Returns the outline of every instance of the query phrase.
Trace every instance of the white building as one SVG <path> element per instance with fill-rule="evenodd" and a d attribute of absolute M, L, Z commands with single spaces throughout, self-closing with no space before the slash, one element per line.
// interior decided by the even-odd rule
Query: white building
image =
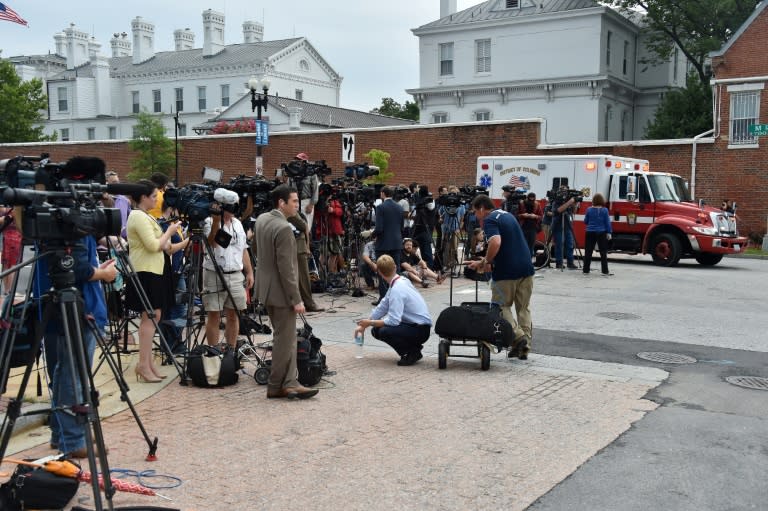
<path fill-rule="evenodd" d="M 250 78 L 267 79 L 271 82 L 270 91 L 290 98 L 338 107 L 342 78 L 304 37 L 273 41 L 263 41 L 263 25 L 248 21 L 243 24 L 243 44 L 224 45 L 225 16 L 210 9 L 203 12 L 203 48 L 195 47 L 195 34 L 189 29 L 174 31 L 174 51 L 155 52 L 156 34 L 152 23 L 140 17 L 131 21 L 131 35 L 117 32 L 110 41 L 111 57 L 100 55 L 101 45 L 73 25 L 55 35 L 55 56 L 11 57 L 23 79 L 38 77 L 44 80 L 49 102 L 48 119 L 44 126 L 46 134 L 57 132 L 59 140 L 123 139 L 132 137 L 136 113 L 145 110 L 160 117 L 170 134 L 174 132 L 174 114 L 178 112 L 180 136 L 193 134 L 192 127 L 201 124 L 218 115 L 248 93 L 247 84 Z"/>
<path fill-rule="evenodd" d="M 639 26 L 612 9 L 592 0 L 490 0 L 456 13 L 456 0 L 441 0 L 441 19 L 412 30 L 420 40 L 420 87 L 408 90 L 420 107 L 422 124 L 530 118 L 544 118 L 546 122 L 545 143 L 631 140 L 641 138 L 663 95 L 671 87 L 685 87 L 686 60 L 676 51 L 670 62 L 656 66 L 640 63 L 647 54 Z"/>

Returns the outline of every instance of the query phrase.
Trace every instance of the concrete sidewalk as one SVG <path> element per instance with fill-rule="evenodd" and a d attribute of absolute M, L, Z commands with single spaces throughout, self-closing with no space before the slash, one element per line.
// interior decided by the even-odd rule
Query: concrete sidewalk
<path fill-rule="evenodd" d="M 369 298 L 334 297 L 317 300 L 333 310 L 307 318 L 324 343 L 330 369 L 337 372 L 320 383 L 321 393 L 309 401 L 266 400 L 266 390 L 245 373 L 237 385 L 219 390 L 179 386 L 177 378 L 168 384 L 130 383 L 130 396 L 150 437 L 159 437 L 158 462 L 146 462 L 147 446 L 133 417 L 125 410 L 102 420 L 112 469 L 151 470 L 182 479 L 177 487 L 156 490 L 174 501 L 122 493 L 116 494 L 114 505 L 158 505 L 185 510 L 298 509 L 523 509 L 552 488 L 658 405 L 643 397 L 668 376 L 658 369 L 537 355 L 533 353 L 528 361 L 507 360 L 504 353 L 493 354 L 490 371 L 480 371 L 478 360 L 449 358 L 447 370 L 437 370 L 436 335 L 425 346 L 425 359 L 413 367 L 397 367 L 394 351 L 366 338 L 365 358 L 357 359 L 351 341 L 354 319 L 368 314 Z M 46 427 L 38 427 L 14 436 L 10 451 L 15 457 L 34 458 L 50 454 Z M 102 392 L 101 417 L 110 416 L 121 403 L 108 375 L 96 381 Z M 446 285 L 423 291 L 435 317 L 447 301 Z M 90 486 L 82 485 L 73 503 L 94 507 Z M 458 280 L 456 292 L 473 293 L 473 284 Z M 167 485 L 166 479 L 147 477 L 142 481 L 149 485 Z M 122 359 L 130 376 L 134 355 Z"/>

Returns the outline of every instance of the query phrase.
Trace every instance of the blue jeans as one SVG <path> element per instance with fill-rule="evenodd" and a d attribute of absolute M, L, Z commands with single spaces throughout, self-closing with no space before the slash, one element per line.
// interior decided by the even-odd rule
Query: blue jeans
<path fill-rule="evenodd" d="M 66 339 L 63 333 L 56 332 L 52 334 L 46 334 L 45 341 L 45 355 L 52 387 L 52 408 L 65 407 L 65 410 L 54 410 L 51 417 L 50 426 L 52 431 L 51 443 L 58 444 L 59 450 L 66 453 L 87 447 L 84 427 L 88 427 L 86 422 L 81 423 L 79 418 L 75 417 L 69 408 L 74 405 L 84 403 L 85 399 L 81 392 L 81 386 L 67 352 Z M 88 327 L 84 325 L 83 334 L 84 347 L 89 372 L 95 350 L 95 336 Z"/>
<path fill-rule="evenodd" d="M 564 229 L 559 225 L 553 227 L 552 233 L 553 235 L 556 266 L 562 266 L 563 262 L 563 256 L 565 256 L 568 265 L 570 266 L 574 264 L 574 239 L 571 229 L 567 228 Z M 565 246 L 563 246 L 563 235 L 565 235 Z"/>

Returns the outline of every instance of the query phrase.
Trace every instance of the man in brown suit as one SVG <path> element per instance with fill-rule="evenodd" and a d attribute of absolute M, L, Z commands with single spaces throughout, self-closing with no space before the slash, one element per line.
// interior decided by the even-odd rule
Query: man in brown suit
<path fill-rule="evenodd" d="M 295 398 L 304 399 L 316 395 L 318 391 L 301 386 L 297 380 L 296 354 L 297 350 L 296 327 L 296 313 L 305 313 L 305 308 L 300 296 L 298 284 L 297 252 L 294 230 L 286 219 L 297 214 L 299 206 L 297 189 L 281 184 L 272 191 L 273 210 L 258 217 L 254 229 L 254 242 L 257 256 L 256 283 L 255 291 L 257 299 L 266 306 L 274 331 L 271 372 L 268 381 L 267 398 Z"/>

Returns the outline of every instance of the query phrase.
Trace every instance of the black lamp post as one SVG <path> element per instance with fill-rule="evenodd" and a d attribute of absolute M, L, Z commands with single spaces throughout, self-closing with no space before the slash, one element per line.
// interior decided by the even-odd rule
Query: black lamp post
<path fill-rule="evenodd" d="M 179 113 L 177 110 L 173 116 L 175 128 L 174 142 L 175 144 L 175 177 L 174 186 L 179 187 L 180 186 L 179 181 L 179 147 L 178 143 L 179 121 Z"/>
<path fill-rule="evenodd" d="M 271 82 L 266 78 L 260 80 L 254 76 L 249 79 L 248 86 L 250 90 L 252 111 L 256 111 L 257 115 L 257 121 L 262 121 L 262 107 L 266 113 L 268 106 L 268 92 Z M 256 160 L 257 172 L 259 167 L 263 168 L 262 151 L 262 146 L 259 144 L 257 145 Z M 261 93 L 257 92 L 260 86 L 262 91 Z"/>

